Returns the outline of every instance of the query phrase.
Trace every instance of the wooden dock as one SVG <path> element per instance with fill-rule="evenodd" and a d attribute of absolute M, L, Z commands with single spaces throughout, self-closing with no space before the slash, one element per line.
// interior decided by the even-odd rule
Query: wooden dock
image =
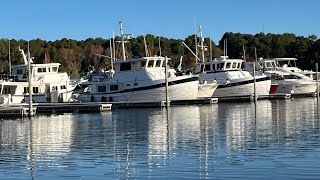
<path fill-rule="evenodd" d="M 41 114 L 53 114 L 76 113 L 91 113 L 96 112 L 111 111 L 111 107 L 116 109 L 125 108 L 161 108 L 166 107 L 166 101 L 151 102 L 145 101 L 125 101 L 123 102 L 88 102 L 84 103 L 80 102 L 58 103 L 34 103 L 33 107 L 34 114 L 38 115 Z M 169 101 L 169 106 L 194 105 L 209 105 L 216 104 L 219 102 L 250 102 L 254 101 L 254 95 L 248 95 L 246 96 L 231 96 L 215 98 L 207 98 L 188 100 L 175 100 Z M 25 103 L 24 104 L 20 104 L 4 106 L 0 106 L 0 117 L 27 117 L 29 113 L 29 105 Z M 285 99 L 295 98 L 316 97 L 316 93 L 308 93 L 304 94 L 274 94 L 262 96 L 258 96 L 258 100 L 262 100 Z"/>
<path fill-rule="evenodd" d="M 276 94 L 264 95 L 259 96 L 258 99 L 258 100 L 273 99 L 289 99 L 291 98 L 291 94 L 279 93 Z"/>
<path fill-rule="evenodd" d="M 33 109 L 34 113 L 32 114 L 55 114 L 74 113 L 91 113 L 96 112 L 111 111 L 112 104 L 108 103 L 75 103 L 71 102 L 73 103 L 34 103 L 33 105 Z M 29 114 L 29 105 L 24 103 L 25 104 L 17 104 L 8 106 L 4 106 L 0 107 L 0 117 L 27 117 Z"/>
<path fill-rule="evenodd" d="M 122 102 L 108 102 L 111 103 L 113 108 L 156 108 L 161 107 L 159 108 L 166 107 L 166 101 L 124 101 Z M 169 106 L 190 105 L 194 105 L 205 104 L 209 105 L 218 103 L 218 98 L 202 98 L 200 99 L 182 100 L 175 100 L 169 101 Z"/>
<path fill-rule="evenodd" d="M 33 106 L 37 107 L 37 113 L 40 114 L 55 114 L 74 113 L 89 113 L 96 112 L 111 111 L 111 109 L 112 105 L 109 103 L 38 103 L 40 104 L 36 104 Z"/>
<path fill-rule="evenodd" d="M 253 94 L 249 95 L 237 96 L 232 96 L 218 97 L 219 102 L 250 102 L 254 100 L 254 98 Z"/>
<path fill-rule="evenodd" d="M 27 107 L 12 107 L 8 106 L 10 107 L 1 107 L 0 110 L 0 117 L 19 117 L 17 118 L 27 117 L 29 114 L 29 108 Z M 32 109 L 34 114 L 36 113 L 36 109 L 38 108 L 35 107 L 33 108 Z"/>

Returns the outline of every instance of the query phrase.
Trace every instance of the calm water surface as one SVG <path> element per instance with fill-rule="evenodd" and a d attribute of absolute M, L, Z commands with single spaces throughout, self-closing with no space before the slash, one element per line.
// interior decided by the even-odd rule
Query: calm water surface
<path fill-rule="evenodd" d="M 159 108 L 114 110 L 110 112 L 98 114 L 86 114 L 43 116 L 32 119 L 0 120 L 0 179 L 149 179 L 271 179 L 320 179 L 320 125 L 316 99 L 312 98 L 306 99 L 298 99 L 267 101 L 258 101 L 256 106 L 252 103 L 221 103 L 210 106 L 187 106 L 171 107 L 168 112 Z"/>

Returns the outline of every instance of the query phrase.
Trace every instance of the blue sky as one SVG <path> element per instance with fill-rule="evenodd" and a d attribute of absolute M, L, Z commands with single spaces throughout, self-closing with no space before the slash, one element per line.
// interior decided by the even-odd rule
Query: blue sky
<path fill-rule="evenodd" d="M 298 35 L 307 36 L 313 34 L 320 38 L 320 0 L 314 0 L 207 0 L 131 0 L 114 1 L 110 0 L 41 0 L 2 0 L 0 15 L 1 19 L 0 38 L 19 39 L 29 40 L 38 38 L 46 40 L 54 40 L 63 38 L 67 38 L 79 40 L 91 37 L 94 38 L 98 37 L 107 38 L 111 38 L 113 29 L 118 36 L 119 32 L 118 22 L 122 17 L 124 24 L 124 29 L 125 33 L 132 33 L 136 36 L 147 34 L 151 34 L 163 36 L 170 38 L 178 38 L 183 39 L 195 32 L 195 24 L 202 25 L 204 36 L 212 38 L 216 44 L 225 32 L 236 32 L 254 34 L 261 32 L 280 34 L 288 32 Z"/>

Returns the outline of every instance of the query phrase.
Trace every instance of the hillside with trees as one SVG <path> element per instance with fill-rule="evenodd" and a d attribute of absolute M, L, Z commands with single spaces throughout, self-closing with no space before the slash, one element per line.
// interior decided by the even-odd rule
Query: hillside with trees
<path fill-rule="evenodd" d="M 315 63 L 320 62 L 320 40 L 314 35 L 304 37 L 289 33 L 282 34 L 260 33 L 254 35 L 228 32 L 223 35 L 223 36 L 217 45 L 209 38 L 205 38 L 205 44 L 208 48 L 205 54 L 207 60 L 209 58 L 211 49 L 211 57 L 218 57 L 224 54 L 224 42 L 227 41 L 227 55 L 231 58 L 243 58 L 243 48 L 245 48 L 246 54 L 246 60 L 255 60 L 255 54 L 254 49 L 256 48 L 258 58 L 287 57 L 293 57 L 299 59 L 298 66 L 302 69 L 314 69 Z M 64 71 L 68 73 L 72 76 L 77 77 L 93 68 L 111 68 L 110 59 L 95 55 L 100 54 L 111 57 L 111 53 L 115 53 L 115 58 L 122 59 L 121 45 L 117 42 L 115 52 L 110 52 L 110 42 L 113 39 L 94 38 L 89 38 L 85 40 L 75 40 L 63 38 L 64 39 L 53 41 L 49 41 L 38 39 L 29 41 L 30 52 L 36 63 L 42 63 L 48 61 L 61 63 L 60 71 Z M 195 53 L 195 36 L 191 35 L 183 40 L 181 39 L 169 39 L 165 37 L 160 37 L 149 34 L 144 37 L 140 36 L 133 38 L 126 45 L 126 54 L 129 58 L 145 56 L 146 52 L 150 56 L 160 55 L 170 57 L 175 68 L 178 64 L 181 56 L 183 56 L 183 68 L 187 70 L 193 70 L 196 59 L 188 49 L 182 45 L 182 41 L 190 47 Z M 12 65 L 24 63 L 23 59 L 18 47 L 20 47 L 27 51 L 28 41 L 11 39 L 10 42 L 11 59 Z M 9 72 L 9 39 L 0 39 L 0 72 L 5 73 Z M 147 52 L 145 51 L 144 38 L 146 39 L 147 48 Z M 117 36 L 115 42 L 121 40 Z M 210 42 L 212 49 L 209 48 Z"/>

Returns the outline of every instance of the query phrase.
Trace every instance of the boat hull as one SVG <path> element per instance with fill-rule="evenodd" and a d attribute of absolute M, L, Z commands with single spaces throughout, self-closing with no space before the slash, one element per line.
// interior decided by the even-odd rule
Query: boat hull
<path fill-rule="evenodd" d="M 278 85 L 277 89 L 276 89 L 275 93 L 279 93 L 294 94 L 298 94 L 315 93 L 317 89 L 317 87 L 316 82 L 312 81 L 299 81 L 301 82 L 295 81 L 291 81 L 293 82 L 281 82 L 277 83 Z"/>
<path fill-rule="evenodd" d="M 252 78 L 248 79 L 244 79 L 233 82 L 226 84 L 220 84 L 213 94 L 213 97 L 229 97 L 253 95 L 254 93 L 254 87 L 256 88 L 256 92 L 257 96 L 263 96 L 268 95 L 270 90 L 271 82 L 270 78 L 268 77 L 262 76 L 264 77 L 257 77 L 256 79 L 256 84 Z"/>
<path fill-rule="evenodd" d="M 112 93 L 81 93 L 78 98 L 79 101 L 84 102 L 112 102 L 135 101 L 146 101 L 144 102 L 165 101 L 166 99 L 166 89 L 164 80 L 159 80 L 154 82 L 148 86 L 144 87 L 140 87 L 135 89 L 129 89 L 125 91 Z M 192 80 L 177 79 L 180 81 L 185 81 L 181 83 L 174 83 L 178 81 L 171 80 L 168 84 L 169 84 L 168 89 L 168 94 L 169 100 L 182 100 L 197 99 L 199 80 L 198 78 L 188 78 Z"/>
<path fill-rule="evenodd" d="M 198 91 L 198 98 L 209 98 L 213 96 L 213 94 L 217 88 L 218 87 L 218 83 L 217 82 L 213 82 L 211 83 L 207 83 L 199 84 Z"/>

